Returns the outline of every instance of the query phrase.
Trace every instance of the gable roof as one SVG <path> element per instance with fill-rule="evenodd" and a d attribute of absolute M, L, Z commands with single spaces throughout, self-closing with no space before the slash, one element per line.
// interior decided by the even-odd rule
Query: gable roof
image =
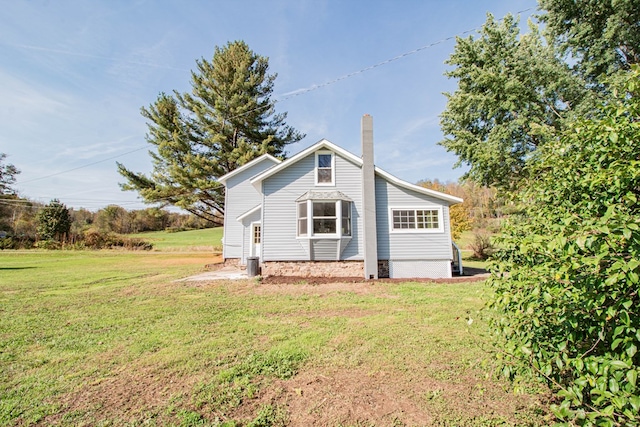
<path fill-rule="evenodd" d="M 228 179 L 256 165 L 265 160 L 272 160 L 275 164 L 279 164 L 283 161 L 269 154 L 264 154 L 261 156 L 256 158 L 236 169 L 222 176 L 217 179 L 219 183 L 225 184 Z"/>
<path fill-rule="evenodd" d="M 353 154 L 325 139 L 323 139 L 284 161 L 276 166 L 269 169 L 255 176 L 251 180 L 251 184 L 257 187 L 263 180 L 294 164 L 314 152 L 323 149 L 328 149 L 337 153 L 356 164 L 362 166 L 362 160 Z"/>
<path fill-rule="evenodd" d="M 318 150 L 327 149 L 335 152 L 346 159 L 361 167 L 363 163 L 361 158 L 340 147 L 325 139 L 322 139 L 304 150 L 255 176 L 250 181 L 253 186 L 260 191 L 262 181 L 278 173 L 282 170 L 288 167 Z M 374 168 L 376 174 L 386 180 L 398 186 L 454 204 L 463 202 L 463 199 L 444 193 L 429 189 L 404 181 L 385 171 L 377 167 Z"/>

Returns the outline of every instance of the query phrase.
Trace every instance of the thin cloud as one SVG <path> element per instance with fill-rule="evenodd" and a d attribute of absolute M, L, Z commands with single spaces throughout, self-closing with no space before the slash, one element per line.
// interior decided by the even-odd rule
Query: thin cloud
<path fill-rule="evenodd" d="M 41 46 L 37 46 L 21 44 L 0 43 L 6 46 L 19 49 L 44 52 L 62 55 L 79 57 L 84 58 L 97 59 L 119 63 L 146 67 L 182 71 L 190 71 L 188 69 L 157 63 L 125 59 L 121 58 L 98 55 L 82 52 L 58 49 Z"/>

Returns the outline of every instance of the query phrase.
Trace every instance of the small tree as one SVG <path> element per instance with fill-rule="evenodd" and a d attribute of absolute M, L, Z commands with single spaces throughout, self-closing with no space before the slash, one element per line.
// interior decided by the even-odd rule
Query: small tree
<path fill-rule="evenodd" d="M 66 206 L 57 199 L 53 199 L 50 203 L 42 208 L 37 215 L 37 231 L 40 238 L 44 240 L 53 240 L 60 241 L 66 235 L 67 235 L 71 227 L 72 221 L 71 215 Z"/>
<path fill-rule="evenodd" d="M 16 182 L 16 177 L 20 172 L 14 165 L 10 164 L 5 164 L 4 161 L 7 156 L 5 153 L 0 153 L 0 195 L 9 194 L 13 194 L 14 190 L 10 186 Z"/>

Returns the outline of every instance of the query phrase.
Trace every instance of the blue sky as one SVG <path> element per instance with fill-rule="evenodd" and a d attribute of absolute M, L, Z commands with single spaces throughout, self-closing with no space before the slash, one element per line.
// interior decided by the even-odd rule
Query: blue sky
<path fill-rule="evenodd" d="M 148 172 L 152 169 L 145 140 L 146 124 L 139 107 L 150 105 L 160 92 L 190 90 L 190 71 L 198 58 L 211 59 L 215 47 L 234 40 L 244 40 L 256 53 L 269 57 L 271 73 L 278 73 L 274 93 L 277 112 L 288 112 L 287 123 L 306 135 L 302 141 L 287 148 L 292 155 L 324 137 L 357 155 L 360 151 L 360 118 L 364 113 L 374 116 L 375 165 L 413 184 L 421 179 L 457 180 L 466 170 L 452 168 L 457 158 L 436 143 L 442 139 L 438 117 L 447 103 L 442 93 L 455 91 L 455 82 L 442 75 L 448 69 L 444 62 L 452 52 L 456 41 L 447 38 L 481 27 L 489 11 L 500 19 L 507 13 L 528 10 L 520 15 L 523 20 L 536 12 L 536 0 L 427 0 L 353 1 L 341 0 L 220 1 L 190 0 L 128 1 L 68 0 L 3 1 L 0 17 L 0 151 L 9 155 L 7 161 L 22 171 L 15 186 L 22 195 L 45 203 L 56 197 L 69 207 L 96 209 L 115 203 L 132 210 L 145 207 L 134 192 L 121 192 L 119 185 L 123 180 L 116 170 L 116 160 L 135 171 Z M 424 47 L 418 51 L 376 67 L 362 70 Z"/>

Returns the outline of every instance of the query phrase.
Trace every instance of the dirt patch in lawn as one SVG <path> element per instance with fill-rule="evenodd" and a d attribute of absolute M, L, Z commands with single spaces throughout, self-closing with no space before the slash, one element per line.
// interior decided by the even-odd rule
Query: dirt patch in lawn
<path fill-rule="evenodd" d="M 478 268 L 466 268 L 465 275 L 448 278 L 432 279 L 434 278 L 402 278 L 396 279 L 384 278 L 366 281 L 361 277 L 310 277 L 288 276 L 267 276 L 262 278 L 261 283 L 264 285 L 281 284 L 310 285 L 322 285 L 334 283 L 345 284 L 375 284 L 376 282 L 387 283 L 404 283 L 408 282 L 429 283 L 446 283 L 469 282 L 483 281 L 490 275 L 486 270 Z"/>
<path fill-rule="evenodd" d="M 381 294 L 383 289 L 374 282 L 364 282 L 361 280 L 354 282 L 340 282 L 335 280 L 331 281 L 289 281 L 288 278 L 282 278 L 287 280 L 277 281 L 264 281 L 257 284 L 251 284 L 244 288 L 240 287 L 236 291 L 249 292 L 256 294 L 277 294 L 300 295 L 311 295 L 320 296 L 338 293 L 351 293 L 359 295 Z"/>
<path fill-rule="evenodd" d="M 108 420 L 116 425 L 129 423 L 141 419 L 153 419 L 161 424 L 174 422 L 172 414 L 166 410 L 172 399 L 189 393 L 197 382 L 199 378 L 170 373 L 159 368 L 126 366 L 104 378 L 96 378 L 84 384 L 76 390 L 65 395 L 58 402 L 62 408 L 57 414 L 46 417 L 40 425 L 70 425 L 75 424 L 74 419 L 91 420 L 96 424 Z"/>
<path fill-rule="evenodd" d="M 530 397 L 515 396 L 496 386 L 494 382 L 488 387 L 487 381 L 475 376 L 470 376 L 454 383 L 434 380 L 427 376 L 421 377 L 414 373 L 406 373 L 387 371 L 369 372 L 359 368 L 331 368 L 305 370 L 287 381 L 277 380 L 261 391 L 257 399 L 249 402 L 232 415 L 234 419 L 251 419 L 262 406 L 269 405 L 286 411 L 289 426 L 411 426 L 452 425 L 464 426 L 487 425 L 525 425 L 527 416 L 540 411 L 540 402 Z"/>
<path fill-rule="evenodd" d="M 531 414 L 542 411 L 542 404 L 530 396 L 516 396 L 477 375 L 470 375 L 457 381 L 439 381 L 417 371 L 405 372 L 382 371 L 370 372 L 360 368 L 331 367 L 315 368 L 310 367 L 289 380 L 264 379 L 256 396 L 245 400 L 241 405 L 225 414 L 218 413 L 219 419 L 237 420 L 246 423 L 254 419 L 261 409 L 267 405 L 282 410 L 290 427 L 317 426 L 365 425 L 400 426 L 457 425 L 461 426 L 490 425 L 522 425 Z M 198 382 L 198 378 L 170 375 L 150 368 L 121 371 L 110 377 L 94 381 L 67 395 L 61 403 L 65 409 L 56 415 L 45 418 L 43 425 L 66 424 L 76 416 L 98 422 L 108 420 L 117 424 L 152 419 L 159 424 L 176 423 L 176 412 L 166 411 L 177 396 L 183 403 L 191 401 L 190 396 Z M 215 415 L 203 413 L 203 420 L 214 421 Z"/>

